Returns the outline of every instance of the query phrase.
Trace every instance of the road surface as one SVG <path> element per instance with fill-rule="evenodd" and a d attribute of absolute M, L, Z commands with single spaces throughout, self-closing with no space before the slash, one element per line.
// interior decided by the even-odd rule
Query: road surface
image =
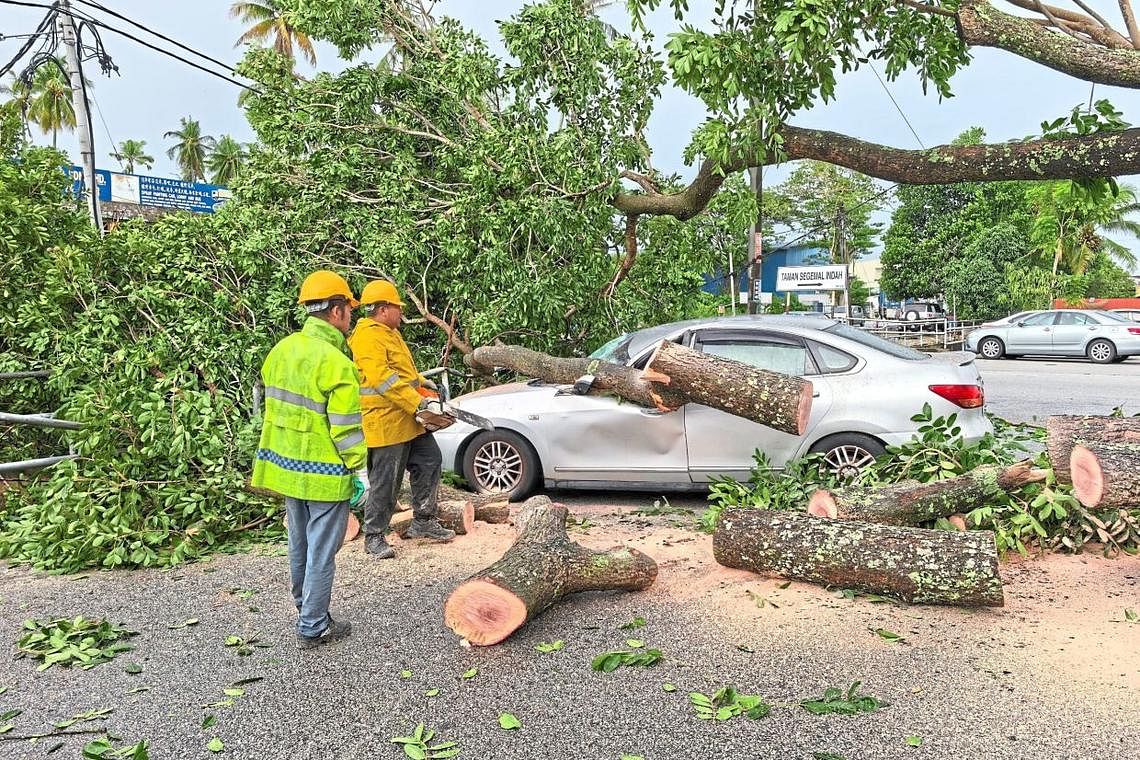
<path fill-rule="evenodd" d="M 1121 364 L 1099 365 L 1082 359 L 1057 358 L 985 360 L 979 359 L 977 363 L 984 381 L 987 409 L 994 414 L 1014 422 L 1029 422 L 1042 419 L 1052 414 L 1109 414 L 1116 406 L 1123 406 L 1126 415 L 1140 413 L 1140 357 L 1134 357 Z"/>

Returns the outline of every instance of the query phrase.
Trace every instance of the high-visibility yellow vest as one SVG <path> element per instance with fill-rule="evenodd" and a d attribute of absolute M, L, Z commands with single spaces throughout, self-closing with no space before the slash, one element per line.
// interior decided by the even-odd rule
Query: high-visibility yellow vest
<path fill-rule="evenodd" d="M 362 374 L 360 402 L 363 415 L 363 430 L 368 447 L 393 445 L 411 440 L 424 432 L 425 428 L 415 420 L 414 415 L 422 398 L 417 390 L 423 380 L 416 367 L 410 351 L 398 330 L 368 318 L 359 320 L 353 333 L 348 340 L 356 365 Z"/>
<path fill-rule="evenodd" d="M 321 319 L 310 317 L 301 331 L 284 338 L 271 350 L 262 367 L 262 380 L 265 387 L 265 410 L 259 447 L 255 457 L 252 485 L 294 498 L 319 501 L 343 501 L 352 496 L 352 473 L 366 466 L 367 450 L 362 429 L 357 369 L 348 356 L 345 338 L 336 328 Z"/>

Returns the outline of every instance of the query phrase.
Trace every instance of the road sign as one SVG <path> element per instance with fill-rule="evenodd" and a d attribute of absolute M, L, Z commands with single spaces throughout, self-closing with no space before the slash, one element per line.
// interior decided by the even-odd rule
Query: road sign
<path fill-rule="evenodd" d="M 177 179 L 128 174 L 97 170 L 96 177 L 99 198 L 100 202 L 116 202 L 155 207 L 180 209 L 198 213 L 211 213 L 222 206 L 232 195 L 228 189 L 217 185 L 184 181 Z M 73 193 L 78 195 L 83 185 L 82 170 L 74 165 L 70 170 L 73 183 Z"/>
<path fill-rule="evenodd" d="M 779 267 L 777 271 L 777 281 L 774 289 L 778 292 L 811 291 L 823 290 L 828 291 L 842 291 L 846 289 L 847 283 L 847 270 L 844 265 L 830 266 Z"/>

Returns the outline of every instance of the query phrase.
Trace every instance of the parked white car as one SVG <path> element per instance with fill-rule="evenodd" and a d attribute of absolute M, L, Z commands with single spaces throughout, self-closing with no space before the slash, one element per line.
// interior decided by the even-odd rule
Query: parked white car
<path fill-rule="evenodd" d="M 574 395 L 567 386 L 550 385 L 537 380 L 492 387 L 453 399 L 452 404 L 490 419 L 497 428 L 489 432 L 459 422 L 435 434 L 443 453 L 444 467 L 460 473 L 478 492 L 507 494 L 516 499 L 542 486 L 560 488 L 614 488 L 657 491 L 702 489 L 716 475 L 747 479 L 756 448 L 763 450 L 775 468 L 810 452 L 819 452 L 832 470 L 850 477 L 891 445 L 906 442 L 917 433 L 911 417 L 929 403 L 936 415 L 957 414 L 963 437 L 972 442 L 993 429 L 983 411 L 984 387 L 971 353 L 963 352 L 928 355 L 823 317 L 746 316 L 687 321 L 650 328 L 617 337 L 595 352 L 593 357 L 641 368 L 662 339 L 771 370 L 804 376 L 813 382 L 815 396 L 806 434 L 797 437 L 699 404 L 689 404 L 672 413 L 663 413 L 604 395 Z"/>
<path fill-rule="evenodd" d="M 1140 355 L 1140 326 L 1121 315 L 1112 312 L 1091 310 L 1059 309 L 1040 312 L 1008 324 L 982 328 L 969 333 L 963 346 L 987 359 L 1012 358 L 1030 355 L 1061 356 L 1084 356 L 1096 363 L 1109 363 L 1122 361 L 1131 356 Z"/>

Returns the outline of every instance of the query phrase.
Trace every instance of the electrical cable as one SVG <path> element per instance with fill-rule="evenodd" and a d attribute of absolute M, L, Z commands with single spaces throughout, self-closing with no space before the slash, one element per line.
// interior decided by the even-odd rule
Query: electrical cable
<path fill-rule="evenodd" d="M 911 133 L 915 138 L 921 148 L 926 149 L 921 139 L 882 78 L 872 64 L 868 63 L 869 67 L 881 85 Z"/>
<path fill-rule="evenodd" d="M 806 230 L 798 237 L 790 241 L 783 243 L 768 253 L 773 253 L 793 247 L 798 243 L 829 226 L 831 222 L 827 222 Z M 887 187 L 882 191 L 871 197 L 847 209 L 848 213 L 858 210 L 879 199 L 898 188 L 901 185 L 897 183 Z"/>

